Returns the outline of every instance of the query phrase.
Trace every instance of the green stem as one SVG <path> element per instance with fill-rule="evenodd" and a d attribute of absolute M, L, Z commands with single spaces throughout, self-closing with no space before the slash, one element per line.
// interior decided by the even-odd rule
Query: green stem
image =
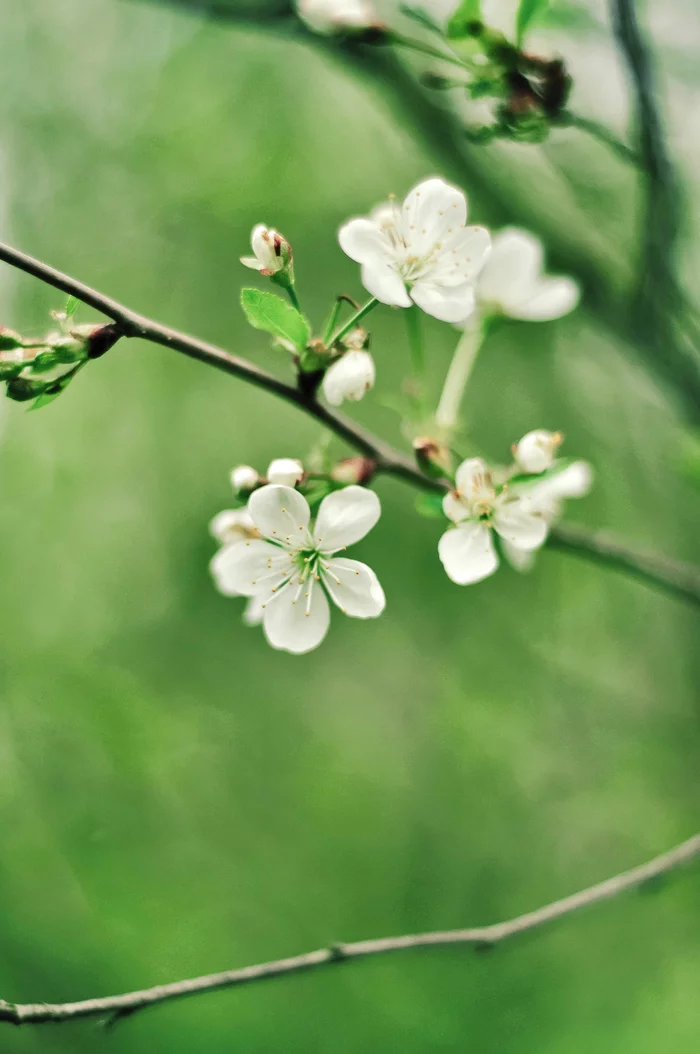
<path fill-rule="evenodd" d="M 414 305 L 404 310 L 412 370 L 416 380 L 422 385 L 425 379 L 425 360 L 421 322 L 419 308 Z"/>
<path fill-rule="evenodd" d="M 301 307 L 294 282 L 291 282 L 285 286 L 287 293 L 292 304 L 299 313 L 303 313 Z"/>
<path fill-rule="evenodd" d="M 359 324 L 360 321 L 376 307 L 379 302 L 377 298 L 373 297 L 365 304 L 348 320 L 344 323 L 341 327 L 327 343 L 330 347 L 339 340 Z"/>
<path fill-rule="evenodd" d="M 453 430 L 458 420 L 461 406 L 468 383 L 480 348 L 486 335 L 486 322 L 465 330 L 459 340 L 449 367 L 436 413 L 436 424 L 448 432 Z"/>
<path fill-rule="evenodd" d="M 342 305 L 342 300 L 339 296 L 332 307 L 324 333 L 323 341 L 324 345 L 328 345 L 332 334 L 335 328 Z"/>
<path fill-rule="evenodd" d="M 469 69 L 464 61 L 453 54 L 449 54 L 420 41 L 392 32 L 390 35 L 391 42 L 397 46 L 401 46 L 418 53 L 456 65 L 463 69 Z"/>

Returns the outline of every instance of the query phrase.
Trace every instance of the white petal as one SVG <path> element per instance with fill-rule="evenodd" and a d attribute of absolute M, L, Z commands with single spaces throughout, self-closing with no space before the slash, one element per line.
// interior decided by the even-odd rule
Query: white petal
<path fill-rule="evenodd" d="M 388 264 L 378 260 L 363 266 L 361 270 L 362 283 L 369 293 L 381 302 L 388 305 L 402 307 L 410 307 L 411 301 L 403 280 L 397 272 Z"/>
<path fill-rule="evenodd" d="M 491 501 L 494 495 L 489 468 L 481 458 L 471 458 L 462 462 L 457 469 L 455 478 L 457 489 L 462 497 L 467 501 Z"/>
<path fill-rule="evenodd" d="M 454 492 L 450 491 L 444 496 L 442 504 L 446 517 L 456 523 L 458 523 L 466 519 L 470 518 L 471 512 L 468 506 Z"/>
<path fill-rule="evenodd" d="M 263 627 L 268 642 L 275 648 L 297 654 L 308 652 L 318 646 L 326 635 L 330 621 L 330 614 L 328 601 L 320 583 L 312 579 L 308 583 L 309 597 L 293 583 L 287 586 L 273 599 L 266 604 L 263 617 Z"/>
<path fill-rule="evenodd" d="M 514 569 L 520 572 L 526 572 L 532 569 L 535 559 L 535 550 L 523 550 L 513 545 L 504 539 L 502 541 L 502 550 L 508 561 Z"/>
<path fill-rule="evenodd" d="M 248 626 L 256 626 L 262 623 L 264 612 L 264 598 L 260 595 L 249 598 L 242 616 L 243 623 Z"/>
<path fill-rule="evenodd" d="M 338 234 L 339 243 L 343 251 L 352 259 L 361 264 L 370 264 L 377 261 L 386 262 L 388 255 L 388 243 L 377 222 L 367 218 L 356 218 L 341 227 Z"/>
<path fill-rule="evenodd" d="M 491 255 L 491 236 L 486 228 L 476 226 L 464 227 L 449 235 L 442 243 L 437 265 L 431 276 L 437 282 L 450 286 L 461 284 L 466 280 L 476 280 Z"/>
<path fill-rule="evenodd" d="M 525 493 L 532 507 L 539 509 L 543 506 L 547 506 L 552 502 L 556 503 L 563 499 L 583 497 L 589 492 L 593 481 L 593 473 L 590 465 L 584 461 L 576 461 L 560 471 L 555 471 L 548 477 L 537 483 Z"/>
<path fill-rule="evenodd" d="M 324 498 L 321 503 L 314 531 L 314 541 L 325 553 L 337 550 L 355 543 L 365 536 L 375 525 L 380 517 L 381 509 L 380 501 L 375 492 L 364 487 L 351 485 L 333 493 Z"/>
<path fill-rule="evenodd" d="M 462 585 L 475 583 L 491 575 L 498 568 L 498 559 L 489 528 L 478 522 L 469 522 L 447 531 L 441 538 L 438 545 L 438 552 L 448 577 L 456 583 Z"/>
<path fill-rule="evenodd" d="M 413 285 L 410 292 L 411 299 L 428 314 L 443 321 L 455 323 L 464 322 L 475 309 L 475 293 L 473 284 L 469 282 L 464 282 L 460 285 L 448 288 L 433 282 L 429 278 L 419 280 Z"/>
<path fill-rule="evenodd" d="M 524 501 L 513 501 L 505 503 L 496 509 L 494 516 L 494 527 L 503 538 L 519 548 L 527 550 L 532 550 L 541 546 L 546 539 L 548 527 L 545 519 L 534 510 Z"/>
<path fill-rule="evenodd" d="M 344 613 L 352 617 L 363 618 L 377 617 L 385 608 L 385 595 L 374 571 L 364 563 L 344 558 L 334 558 L 322 563 L 321 576 L 331 598 Z"/>
<path fill-rule="evenodd" d="M 324 395 L 329 404 L 333 406 L 341 405 L 344 399 L 359 401 L 374 384 L 375 378 L 375 369 L 374 362 L 370 353 L 364 350 L 351 350 L 330 366 L 323 378 L 323 389 Z"/>
<path fill-rule="evenodd" d="M 492 250 L 479 278 L 478 291 L 480 300 L 503 305 L 514 302 L 528 295 L 541 273 L 543 256 L 542 246 L 538 239 L 527 231 L 511 228 L 507 228 L 493 235 Z"/>
<path fill-rule="evenodd" d="M 248 507 L 251 517 L 263 536 L 294 546 L 305 544 L 308 540 L 308 526 L 310 518 L 310 511 L 307 501 L 298 491 L 286 486 L 269 484 L 257 490 L 250 497 Z"/>
<path fill-rule="evenodd" d="M 261 591 L 278 587 L 289 574 L 292 564 L 289 553 L 263 540 L 241 541 L 225 546 L 216 553 L 210 563 L 210 569 L 219 591 L 228 596 L 241 595 L 252 596 Z"/>
<path fill-rule="evenodd" d="M 552 466 L 556 452 L 563 439 L 561 433 L 554 433 L 540 429 L 531 431 L 521 438 L 516 445 L 514 452 L 514 458 L 522 472 L 535 474 L 542 473 Z"/>
<path fill-rule="evenodd" d="M 507 313 L 513 318 L 532 321 L 550 321 L 561 317 L 569 313 L 577 306 L 580 296 L 580 289 L 578 285 L 573 279 L 566 277 L 544 278 L 539 281 L 529 298 L 520 304 L 514 304 Z"/>
<path fill-rule="evenodd" d="M 407 243 L 418 248 L 431 243 L 443 236 L 449 229 L 465 226 L 467 214 L 467 204 L 464 192 L 438 178 L 432 178 L 419 184 L 407 195 L 402 208 L 402 229 Z"/>
<path fill-rule="evenodd" d="M 249 268 L 254 269 L 259 271 L 263 269 L 263 264 L 255 257 L 246 256 L 240 258 L 240 263 Z"/>

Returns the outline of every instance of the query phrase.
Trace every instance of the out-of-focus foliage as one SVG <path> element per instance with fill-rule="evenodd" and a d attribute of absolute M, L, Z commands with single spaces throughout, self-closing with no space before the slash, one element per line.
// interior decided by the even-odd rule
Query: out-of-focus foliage
<path fill-rule="evenodd" d="M 651 856 L 697 829 L 699 736 L 697 614 L 632 582 L 560 554 L 543 553 L 530 577 L 507 570 L 469 590 L 448 583 L 434 548 L 443 525 L 414 514 L 415 494 L 397 482 L 380 482 L 385 516 L 360 549 L 381 577 L 390 605 L 377 624 L 337 619 L 323 648 L 302 660 L 272 651 L 239 621 L 241 603 L 218 596 L 209 582 L 207 520 L 230 501 L 228 471 L 238 461 L 264 468 L 272 456 L 303 456 L 320 432 L 289 406 L 165 350 L 133 341 L 89 365 L 62 398 L 39 415 L 3 404 L 0 488 L 2 687 L 0 707 L 0 820 L 3 836 L 0 996 L 20 1000 L 61 1000 L 117 991 L 294 952 L 341 939 L 493 921 L 527 909 Z M 381 103 L 309 48 L 117 0 L 25 1 L 2 10 L 2 219 L 7 238 L 141 310 L 280 369 L 282 360 L 244 323 L 238 290 L 252 278 L 238 263 L 255 222 L 274 224 L 292 241 L 301 302 L 318 329 L 336 292 L 360 293 L 357 269 L 336 247 L 336 226 L 436 169 L 410 131 L 392 126 Z M 697 875 L 636 895 L 483 958 L 457 949 L 396 957 L 174 1004 L 124 1022 L 107 1038 L 90 1023 L 1 1032 L 2 1052 L 114 1052 L 352 1054 L 368 1051 L 576 1054 L 693 1054 L 697 1048 L 700 920 Z M 646 377 L 586 308 L 551 326 L 504 324 L 478 363 L 468 409 L 476 440 L 493 459 L 533 426 L 562 429 L 569 448 L 598 467 L 597 489 L 572 512 L 634 541 L 697 561 L 698 492 L 676 473 L 678 425 Z M 619 280 L 632 217 L 618 206 L 632 177 L 604 152 L 571 132 L 545 149 L 512 146 L 478 161 L 528 219 L 547 210 L 566 227 L 572 255 L 578 238 Z M 23 332 L 40 328 L 61 299 L 32 279 L 0 270 L 1 323 Z M 379 396 L 395 391 L 406 355 L 399 319 L 389 310 L 372 318 Z M 578 39 L 572 53 L 583 95 L 610 77 L 612 55 Z M 451 350 L 447 327 L 426 321 L 436 394 Z M 356 416 L 397 439 L 395 414 L 363 402 Z M 500 218 L 471 194 L 474 221 Z M 652 6 L 652 23 L 673 19 L 661 3 Z M 674 145 L 685 160 L 691 147 L 677 134 Z"/>

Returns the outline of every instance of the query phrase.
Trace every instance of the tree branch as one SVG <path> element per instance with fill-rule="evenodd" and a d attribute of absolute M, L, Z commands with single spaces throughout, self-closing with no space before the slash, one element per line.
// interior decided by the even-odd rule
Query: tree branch
<path fill-rule="evenodd" d="M 700 833 L 644 864 L 569 896 L 504 922 L 484 927 L 413 934 L 338 944 L 292 957 L 157 986 L 129 993 L 58 1004 L 41 1003 L 21 1004 L 0 1001 L 0 1020 L 17 1025 L 50 1022 L 61 1022 L 88 1017 L 103 1017 L 111 1024 L 120 1018 L 163 1002 L 224 988 L 230 988 L 384 954 L 420 948 L 453 945 L 466 945 L 478 951 L 491 948 L 523 933 L 536 930 L 585 908 L 604 902 L 668 874 L 700 856 Z"/>
<path fill-rule="evenodd" d="M 415 465 L 410 457 L 396 450 L 374 434 L 321 404 L 314 396 L 284 382 L 250 362 L 219 347 L 153 321 L 89 286 L 41 261 L 0 242 L 0 259 L 49 285 L 77 298 L 112 319 L 120 331 L 117 336 L 140 338 L 172 349 L 264 389 L 293 404 L 376 463 L 376 472 L 397 477 L 425 491 L 444 492 L 446 483 L 426 477 Z M 603 538 L 582 528 L 560 526 L 553 529 L 550 536 L 555 545 L 570 552 L 625 571 L 660 588 L 700 606 L 699 571 L 688 565 L 678 564 L 663 557 L 637 553 L 621 542 Z"/>

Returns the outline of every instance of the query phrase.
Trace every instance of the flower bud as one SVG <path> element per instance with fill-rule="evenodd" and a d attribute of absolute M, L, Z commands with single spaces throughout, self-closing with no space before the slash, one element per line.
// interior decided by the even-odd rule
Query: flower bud
<path fill-rule="evenodd" d="M 216 515 L 209 524 L 209 529 L 212 536 L 225 546 L 240 540 L 259 537 L 259 533 L 247 509 L 236 509 L 234 510 L 225 510 Z"/>
<path fill-rule="evenodd" d="M 333 34 L 364 31 L 373 28 L 382 29 L 378 15 L 370 0 L 297 0 L 296 4 L 299 17 L 315 32 L 326 34 Z"/>
<path fill-rule="evenodd" d="M 330 475 L 333 480 L 339 483 L 365 485 L 371 480 L 376 470 L 376 462 L 369 457 L 355 456 L 340 461 L 332 470 Z"/>
<path fill-rule="evenodd" d="M 291 487 L 295 487 L 298 482 L 303 478 L 304 470 L 302 463 L 298 459 L 286 458 L 279 458 L 272 461 L 269 466 L 267 473 L 267 479 L 269 483 Z"/>
<path fill-rule="evenodd" d="M 530 474 L 539 474 L 551 467 L 555 459 L 558 448 L 563 440 L 563 435 L 559 433 L 553 433 L 543 430 L 536 430 L 526 434 L 513 449 L 514 458 L 519 469 L 523 472 Z"/>
<path fill-rule="evenodd" d="M 259 473 L 253 467 L 246 465 L 239 465 L 234 468 L 231 473 L 231 481 L 234 491 L 250 492 L 256 487 L 260 481 Z"/>
<path fill-rule="evenodd" d="M 451 474 L 452 468 L 452 457 L 448 448 L 444 445 L 429 437 L 419 437 L 414 440 L 413 445 L 414 452 L 418 465 L 425 474 L 434 479 L 438 479 Z"/>
<path fill-rule="evenodd" d="M 280 233 L 259 223 L 252 231 L 251 244 L 254 256 L 250 257 L 241 257 L 241 262 L 246 266 L 257 270 L 262 274 L 269 277 L 283 271 L 290 272 L 292 267 L 292 247 Z"/>
<path fill-rule="evenodd" d="M 371 354 L 363 350 L 350 350 L 330 366 L 323 377 L 323 393 L 328 403 L 333 406 L 339 406 L 344 400 L 357 401 L 363 398 L 366 392 L 375 384 L 375 367 Z"/>

